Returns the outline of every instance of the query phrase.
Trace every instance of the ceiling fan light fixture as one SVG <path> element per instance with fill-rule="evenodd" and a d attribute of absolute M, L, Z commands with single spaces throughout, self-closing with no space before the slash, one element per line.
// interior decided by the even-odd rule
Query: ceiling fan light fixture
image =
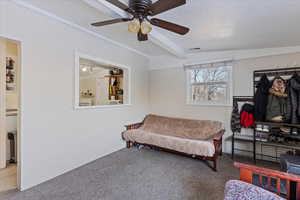
<path fill-rule="evenodd" d="M 143 34 L 147 34 L 151 32 L 152 30 L 152 28 L 151 24 L 147 23 L 149 22 L 143 21 L 141 24 L 141 31 Z"/>
<path fill-rule="evenodd" d="M 150 19 L 147 17 L 152 17 L 172 9 L 176 8 L 185 4 L 187 0 L 126 0 L 128 4 L 121 2 L 125 0 L 105 0 L 110 3 L 114 6 L 130 14 L 128 17 L 114 19 L 93 23 L 90 25 L 98 27 L 124 22 L 128 22 L 128 31 L 137 35 L 138 41 L 148 41 L 148 34 L 152 31 L 153 27 L 151 26 L 155 26 L 177 34 L 184 35 L 188 33 L 190 29 L 186 27 L 174 23 L 159 19 L 155 18 Z"/>
<path fill-rule="evenodd" d="M 131 21 L 128 25 L 128 31 L 136 34 L 138 33 L 141 27 L 141 24 L 139 20 L 137 19 L 135 19 Z"/>

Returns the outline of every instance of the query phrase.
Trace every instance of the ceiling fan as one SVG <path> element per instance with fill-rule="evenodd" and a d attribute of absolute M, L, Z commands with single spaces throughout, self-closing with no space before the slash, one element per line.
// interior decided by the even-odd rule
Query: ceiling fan
<path fill-rule="evenodd" d="M 121 18 L 99 22 L 93 23 L 90 25 L 97 26 L 103 26 L 122 22 L 126 22 L 131 21 L 128 25 L 128 30 L 133 33 L 137 34 L 138 41 L 144 41 L 148 40 L 148 35 L 152 30 L 152 25 L 159 27 L 178 34 L 183 35 L 187 34 L 189 32 L 189 28 L 175 24 L 170 22 L 155 18 L 149 19 L 148 16 L 154 16 L 161 13 L 180 6 L 186 4 L 186 0 L 159 0 L 152 4 L 152 0 L 129 0 L 129 6 L 126 5 L 118 0 L 106 0 L 106 1 L 123 10 L 129 13 L 133 17 L 129 18 Z"/>

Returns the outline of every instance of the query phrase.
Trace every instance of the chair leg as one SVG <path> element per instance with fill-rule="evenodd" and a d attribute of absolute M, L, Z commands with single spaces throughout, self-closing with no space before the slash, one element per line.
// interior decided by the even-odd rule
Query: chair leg
<path fill-rule="evenodd" d="M 130 141 L 126 141 L 126 148 L 130 148 L 131 146 L 131 142 Z"/>
<path fill-rule="evenodd" d="M 217 160 L 216 158 L 213 162 L 213 169 L 216 173 L 217 171 Z"/>

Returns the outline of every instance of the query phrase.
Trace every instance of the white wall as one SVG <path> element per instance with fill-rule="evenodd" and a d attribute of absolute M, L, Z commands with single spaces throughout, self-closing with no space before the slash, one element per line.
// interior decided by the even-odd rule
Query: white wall
<path fill-rule="evenodd" d="M 187 105 L 186 103 L 185 72 L 182 65 L 177 65 L 177 67 L 150 71 L 149 79 L 150 83 L 150 113 L 172 116 L 199 119 L 206 119 L 219 120 L 223 122 L 227 131 L 225 137 L 231 135 L 230 127 L 231 107 L 217 106 L 207 106 Z M 273 68 L 278 66 L 283 67 L 293 67 L 295 63 L 300 64 L 300 53 L 296 53 L 292 54 L 288 54 L 276 56 L 271 56 L 239 60 L 234 62 L 233 71 L 233 95 L 253 95 L 252 72 L 255 70 Z M 223 149 L 226 152 L 231 152 L 231 142 L 227 141 Z"/>
<path fill-rule="evenodd" d="M 71 27 L 10 2 L 1 3 L 1 16 L 0 35 L 22 41 L 21 105 L 22 115 L 21 123 L 22 127 L 21 138 L 21 188 L 26 189 L 114 151 L 124 147 L 120 134 L 125 123 L 140 121 L 148 110 L 148 74 L 146 68 L 148 61 L 139 55 Z M 74 53 L 76 49 L 86 54 L 124 65 L 132 67 L 132 106 L 109 109 L 100 109 L 74 110 Z"/>

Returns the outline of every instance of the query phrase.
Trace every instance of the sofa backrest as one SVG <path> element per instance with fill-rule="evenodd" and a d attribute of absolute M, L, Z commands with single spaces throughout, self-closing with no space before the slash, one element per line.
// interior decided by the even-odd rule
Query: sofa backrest
<path fill-rule="evenodd" d="M 171 136 L 189 139 L 203 140 L 207 140 L 211 139 L 220 133 L 223 127 L 221 122 L 217 121 L 207 120 L 196 120 L 186 119 L 167 117 L 155 115 L 150 114 L 146 116 L 143 126 L 141 128 L 142 130 L 154 133 Z"/>

